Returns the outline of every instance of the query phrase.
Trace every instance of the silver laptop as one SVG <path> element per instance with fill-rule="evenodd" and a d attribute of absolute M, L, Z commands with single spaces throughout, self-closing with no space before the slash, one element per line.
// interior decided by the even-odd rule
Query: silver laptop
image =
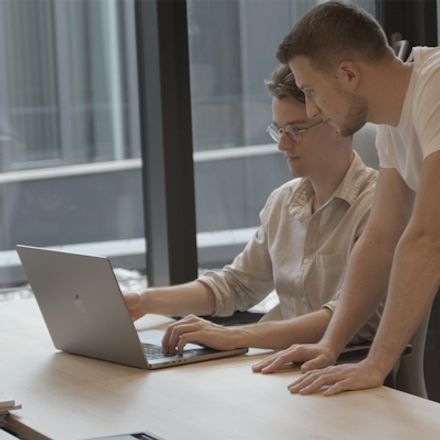
<path fill-rule="evenodd" d="M 33 247 L 17 245 L 16 248 L 46 324 L 55 347 L 66 352 L 140 368 L 155 369 L 219 358 L 245 353 L 247 349 L 219 351 L 193 344 L 189 344 L 181 355 L 167 355 L 162 352 L 160 342 L 163 332 L 154 331 L 138 333 L 130 317 L 110 262 L 108 258 L 84 255 Z"/>

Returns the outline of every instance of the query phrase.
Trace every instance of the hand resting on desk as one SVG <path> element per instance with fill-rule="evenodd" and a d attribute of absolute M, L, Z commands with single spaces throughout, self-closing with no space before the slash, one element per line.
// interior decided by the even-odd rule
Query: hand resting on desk
<path fill-rule="evenodd" d="M 380 370 L 367 358 L 359 363 L 351 364 L 343 364 L 322 369 L 309 371 L 288 386 L 289 391 L 292 393 L 309 394 L 318 392 L 325 387 L 324 395 L 329 396 L 337 394 L 343 391 L 365 389 L 378 387 L 382 385 L 385 378 Z"/>
<path fill-rule="evenodd" d="M 282 368 L 285 365 L 293 362 L 298 363 L 302 363 L 301 370 L 305 372 L 319 368 L 326 367 L 335 363 L 337 358 L 337 353 L 334 353 L 331 349 L 324 345 L 318 344 L 295 344 L 284 350 L 274 353 L 252 367 L 254 372 L 260 372 L 264 374 L 271 373 Z"/>
<path fill-rule="evenodd" d="M 338 355 L 328 347 L 320 343 L 314 344 L 293 345 L 287 349 L 274 353 L 252 367 L 253 371 L 265 374 L 280 370 L 288 363 L 303 363 L 300 368 L 305 374 L 287 386 L 290 393 L 310 394 L 324 390 L 324 395 L 328 396 L 349 390 L 364 389 L 377 387 L 382 385 L 385 378 L 381 372 L 368 358 L 357 363 L 342 364 L 334 366 Z"/>

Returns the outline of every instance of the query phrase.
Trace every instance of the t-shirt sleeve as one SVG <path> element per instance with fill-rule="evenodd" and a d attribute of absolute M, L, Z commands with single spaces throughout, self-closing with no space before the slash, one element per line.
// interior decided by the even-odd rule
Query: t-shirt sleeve
<path fill-rule="evenodd" d="M 413 110 L 413 114 L 415 123 L 415 127 L 419 140 L 423 155 L 423 159 L 434 152 L 440 150 L 440 56 L 436 55 L 424 67 L 420 77 L 420 87 L 416 95 L 417 96 Z"/>
<path fill-rule="evenodd" d="M 393 143 L 390 131 L 388 126 L 382 125 L 377 126 L 376 147 L 378 155 L 380 168 L 397 168 L 397 162 L 396 157 L 393 150 Z"/>

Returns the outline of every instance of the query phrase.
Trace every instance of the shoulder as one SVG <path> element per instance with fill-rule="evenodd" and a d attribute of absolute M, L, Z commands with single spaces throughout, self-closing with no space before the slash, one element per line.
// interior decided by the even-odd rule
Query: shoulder
<path fill-rule="evenodd" d="M 352 169 L 350 179 L 347 183 L 352 186 L 354 191 L 357 191 L 359 194 L 365 191 L 374 191 L 374 190 L 378 175 L 378 171 L 375 169 L 366 165 L 363 160 L 361 156 L 356 152 L 355 153 L 354 163 L 352 165 Z"/>
<path fill-rule="evenodd" d="M 272 209 L 277 206 L 285 204 L 290 200 L 299 189 L 304 181 L 304 178 L 295 178 L 283 184 L 271 192 L 267 200 L 263 209 L 265 211 Z"/>
<path fill-rule="evenodd" d="M 268 199 L 268 200 L 273 200 L 286 199 L 293 195 L 299 188 L 304 181 L 304 178 L 295 178 L 283 184 L 274 190 L 273 190 Z"/>
<path fill-rule="evenodd" d="M 438 96 L 438 94 L 432 95 L 433 92 L 437 92 L 440 79 L 440 48 L 419 47 L 414 49 L 414 57 L 413 72 L 415 82 L 414 87 L 414 94 L 417 101 L 434 98 Z"/>
<path fill-rule="evenodd" d="M 358 171 L 356 179 L 353 186 L 358 188 L 357 194 L 352 205 L 356 208 L 362 206 L 364 210 L 369 210 L 371 205 L 375 190 L 378 176 L 378 172 L 375 168 L 368 167 L 363 163 L 361 158 L 359 158 L 358 166 Z"/>
<path fill-rule="evenodd" d="M 414 65 L 415 72 L 419 75 L 424 76 L 430 73 L 440 70 L 440 47 L 417 47 L 413 49 Z"/>

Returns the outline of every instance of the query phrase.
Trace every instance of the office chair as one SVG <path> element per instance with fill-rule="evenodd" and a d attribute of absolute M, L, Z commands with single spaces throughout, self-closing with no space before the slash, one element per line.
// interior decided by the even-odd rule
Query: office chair
<path fill-rule="evenodd" d="M 410 353 L 401 357 L 400 362 L 395 375 L 395 388 L 402 391 L 424 398 L 428 398 L 428 395 L 425 382 L 424 369 L 424 361 L 425 345 L 429 320 L 431 313 L 430 309 L 416 331 L 410 342 L 412 348 Z"/>

